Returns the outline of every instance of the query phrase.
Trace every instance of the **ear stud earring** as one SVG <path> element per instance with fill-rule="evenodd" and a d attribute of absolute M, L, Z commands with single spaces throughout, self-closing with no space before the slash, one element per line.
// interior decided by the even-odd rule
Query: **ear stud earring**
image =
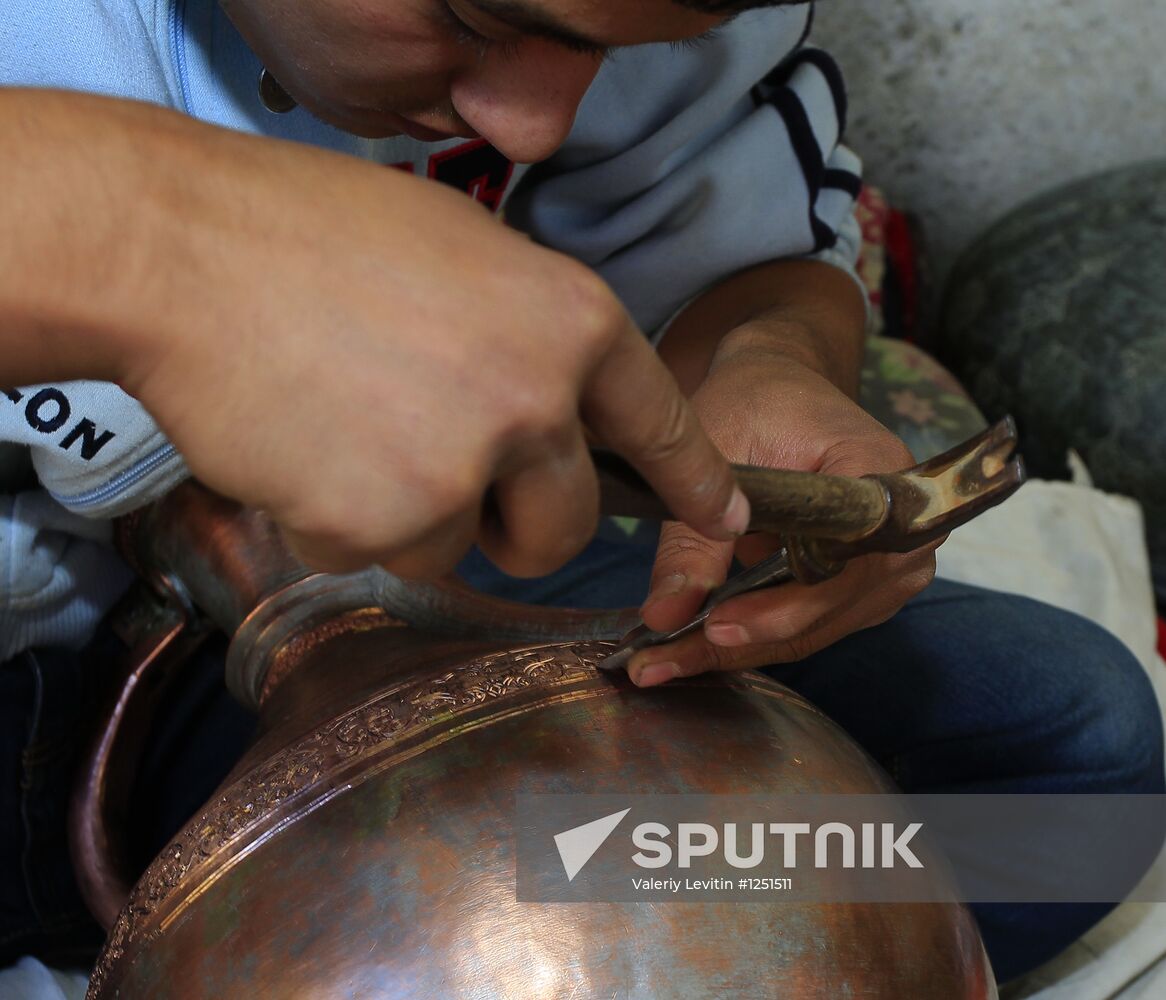
<path fill-rule="evenodd" d="M 285 114 L 297 108 L 297 103 L 265 67 L 260 74 L 258 85 L 258 95 L 261 102 L 268 111 L 277 114 Z"/>

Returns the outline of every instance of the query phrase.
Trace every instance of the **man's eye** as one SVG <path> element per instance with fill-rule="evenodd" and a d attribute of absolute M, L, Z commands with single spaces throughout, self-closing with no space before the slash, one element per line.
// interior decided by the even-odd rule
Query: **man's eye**
<path fill-rule="evenodd" d="M 459 44 L 481 43 L 489 41 L 459 16 L 456 10 L 448 3 L 443 0 L 437 6 L 441 26 L 446 33 L 452 35 Z"/>
<path fill-rule="evenodd" d="M 696 49 L 718 38 L 724 26 L 723 25 L 707 30 L 699 35 L 679 40 L 679 41 L 669 43 L 673 49 Z"/>
<path fill-rule="evenodd" d="M 559 45 L 571 52 L 588 55 L 597 60 L 606 61 L 612 50 L 608 47 L 601 47 L 581 41 L 574 41 L 566 39 L 556 41 Z"/>
<path fill-rule="evenodd" d="M 456 40 L 459 44 L 476 46 L 480 57 L 484 57 L 487 51 L 493 51 L 507 57 L 515 54 L 524 36 L 517 34 L 505 39 L 492 38 L 484 34 L 461 17 L 455 8 L 447 3 L 442 3 L 444 19 L 454 34 Z M 598 60 L 606 60 L 610 52 L 608 48 L 602 48 L 579 41 L 555 38 L 554 42 L 569 51 L 588 55 Z"/>
<path fill-rule="evenodd" d="M 446 24 L 452 32 L 458 44 L 475 46 L 479 51 L 479 56 L 484 56 L 487 50 L 500 47 L 505 48 L 513 48 L 517 46 L 517 38 L 504 41 L 491 38 L 483 34 L 462 18 L 454 8 L 447 3 L 442 3 L 442 10 Z"/>

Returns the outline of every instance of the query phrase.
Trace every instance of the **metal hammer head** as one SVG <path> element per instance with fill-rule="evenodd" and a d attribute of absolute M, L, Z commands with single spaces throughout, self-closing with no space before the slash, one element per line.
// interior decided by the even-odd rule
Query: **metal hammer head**
<path fill-rule="evenodd" d="M 865 550 L 908 551 L 944 535 L 987 509 L 1000 503 L 1018 489 L 1026 478 L 1022 459 L 1014 454 L 1017 444 L 1016 426 L 1011 417 L 1006 417 L 979 435 L 944 453 L 903 472 L 871 476 L 885 486 L 890 499 L 890 514 L 885 525 L 862 543 Z"/>

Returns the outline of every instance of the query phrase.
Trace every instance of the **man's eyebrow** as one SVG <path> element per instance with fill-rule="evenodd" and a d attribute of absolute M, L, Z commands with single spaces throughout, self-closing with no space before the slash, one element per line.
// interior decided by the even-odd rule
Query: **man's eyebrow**
<path fill-rule="evenodd" d="M 609 44 L 584 35 L 571 28 L 546 11 L 519 0 L 467 0 L 468 4 L 497 20 L 527 35 L 544 38 L 574 49 L 603 50 L 608 48 Z"/>

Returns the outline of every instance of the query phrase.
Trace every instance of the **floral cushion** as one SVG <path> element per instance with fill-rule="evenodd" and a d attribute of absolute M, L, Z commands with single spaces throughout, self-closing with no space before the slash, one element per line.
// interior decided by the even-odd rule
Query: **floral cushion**
<path fill-rule="evenodd" d="M 860 399 L 863 408 L 904 441 L 919 462 L 951 448 L 987 427 L 986 420 L 958 382 L 945 368 L 914 344 L 883 337 L 869 337 L 867 343 L 861 380 Z"/>
<path fill-rule="evenodd" d="M 862 374 L 860 401 L 864 408 L 904 441 L 919 461 L 946 450 L 982 430 L 987 422 L 958 381 L 942 366 L 912 342 L 917 336 L 917 270 L 915 249 L 906 215 L 892 208 L 879 190 L 866 185 L 858 200 L 857 215 L 864 237 L 857 268 L 871 301 L 870 330 Z"/>

